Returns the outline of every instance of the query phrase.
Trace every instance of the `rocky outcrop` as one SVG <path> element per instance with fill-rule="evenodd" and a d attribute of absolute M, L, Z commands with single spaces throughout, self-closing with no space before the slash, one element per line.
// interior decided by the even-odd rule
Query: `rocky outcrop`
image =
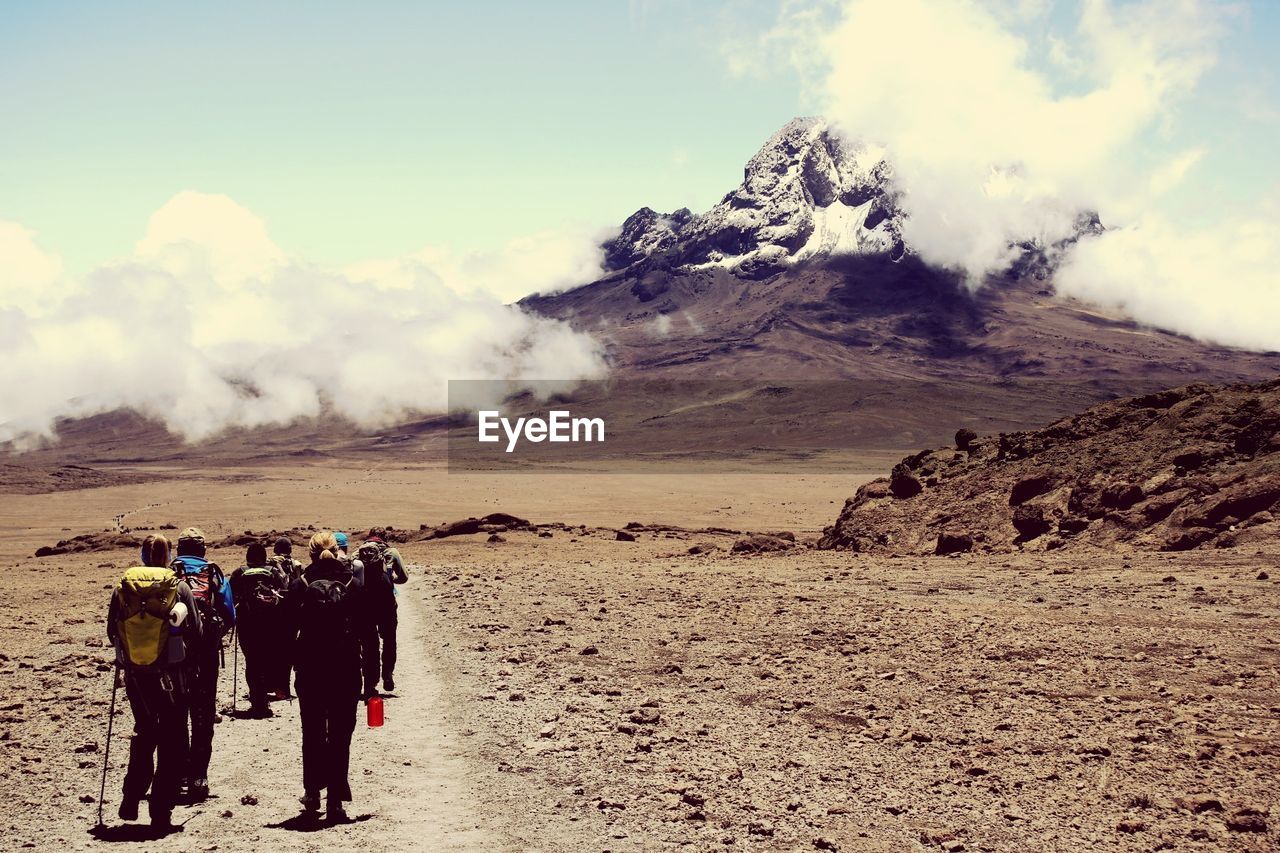
<path fill-rule="evenodd" d="M 898 462 L 890 477 L 863 485 L 847 502 L 835 523 L 826 529 L 818 547 L 875 552 L 952 554 L 968 551 L 1042 550 L 1088 544 L 1172 551 L 1241 545 L 1280 533 L 1280 379 L 1263 384 L 1197 385 L 1105 403 L 1039 430 L 966 439 L 964 453 L 952 448 L 917 453 Z"/>
<path fill-rule="evenodd" d="M 897 258 L 905 251 L 900 234 L 901 219 L 890 166 L 876 149 L 846 141 L 819 118 L 797 118 L 781 128 L 747 163 L 742 184 L 707 212 L 694 217 L 686 208 L 666 215 L 643 207 L 624 222 L 619 236 L 603 244 L 606 271 L 623 270 L 645 260 L 664 267 L 722 266 L 748 278 L 774 272 L 786 263 L 820 255 L 843 254 L 888 254 Z"/>

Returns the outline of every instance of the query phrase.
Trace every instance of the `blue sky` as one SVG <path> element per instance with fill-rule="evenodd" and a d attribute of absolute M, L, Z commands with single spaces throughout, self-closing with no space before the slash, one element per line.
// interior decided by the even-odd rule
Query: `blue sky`
<path fill-rule="evenodd" d="M 559 0 L 544 2 L 305 4 L 231 1 L 215 4 L 44 2 L 0 4 L 0 219 L 22 223 L 73 272 L 130 252 L 152 213 L 181 190 L 226 194 L 264 219 L 274 240 L 288 253 L 331 264 L 398 255 L 428 244 L 480 249 L 547 229 L 614 225 L 639 206 L 707 208 L 739 180 L 744 160 L 787 118 L 810 111 L 795 70 L 738 48 L 761 73 L 732 74 L 725 54 L 771 26 L 780 6 L 766 0 L 742 2 Z M 1274 45 L 1280 41 L 1280 4 L 1256 1 L 1231 18 L 1218 63 L 1204 78 L 1167 139 L 1170 150 L 1202 141 L 1211 151 L 1182 197 L 1185 208 L 1203 191 L 1244 202 L 1274 188 L 1280 105 Z M 1071 30 L 1078 4 L 1058 1 L 1027 33 Z M 868 84 L 887 69 L 867 69 Z"/>
<path fill-rule="evenodd" d="M 727 13 L 708 4 L 650 4 L 649 8 L 589 0 L 547 3 L 429 3 L 315 4 L 240 2 L 192 5 L 148 2 L 7 4 L 0 12 L 0 116 L 0 216 L 36 230 L 41 245 L 77 269 L 129 251 L 145 229 L 147 217 L 181 189 L 227 194 L 266 220 L 273 238 L 288 251 L 328 263 L 392 255 L 428 244 L 483 246 L 548 228 L 615 224 L 640 205 L 708 207 L 739 180 L 744 159 L 798 108 L 794 82 L 785 74 L 767 80 L 733 78 L 718 51 Z M 762 4 L 745 20 L 768 24 L 770 4 Z"/>

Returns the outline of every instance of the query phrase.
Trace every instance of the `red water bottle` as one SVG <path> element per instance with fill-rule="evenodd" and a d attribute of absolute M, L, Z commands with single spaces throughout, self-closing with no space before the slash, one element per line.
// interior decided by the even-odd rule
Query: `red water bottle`
<path fill-rule="evenodd" d="M 369 698 L 366 704 L 367 712 L 367 725 L 370 727 L 381 727 L 383 724 L 383 699 L 379 696 L 374 696 Z"/>

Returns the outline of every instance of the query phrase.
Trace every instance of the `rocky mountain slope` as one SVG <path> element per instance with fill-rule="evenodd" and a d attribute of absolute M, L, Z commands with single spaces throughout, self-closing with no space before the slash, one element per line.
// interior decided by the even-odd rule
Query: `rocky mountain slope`
<path fill-rule="evenodd" d="M 1083 545 L 1114 546 L 1171 551 L 1240 545 L 1275 538 L 1280 528 L 1280 446 L 1280 379 L 1265 383 L 1218 386 L 1202 384 L 1102 404 L 1038 430 L 980 438 L 965 429 L 957 434 L 955 447 L 917 453 L 898 462 L 889 477 L 866 483 L 847 503 L 820 543 L 825 548 L 887 553 L 944 553 L 1051 549 Z"/>
<path fill-rule="evenodd" d="M 607 274 L 596 282 L 560 294 L 528 297 L 520 303 L 528 310 L 565 320 L 605 341 L 616 373 L 754 379 L 811 378 L 1004 380 L 1032 379 L 1097 385 L 1094 400 L 1191 382 L 1259 380 L 1280 372 L 1280 359 L 1189 340 L 1053 294 L 1051 278 L 1056 255 L 1063 247 L 1026 243 L 1012 268 L 971 293 L 954 274 L 925 265 L 902 240 L 903 217 L 889 162 L 875 148 L 845 141 L 820 119 L 796 119 L 777 132 L 745 166 L 743 183 L 710 210 L 696 216 L 685 208 L 665 215 L 644 207 L 627 220 L 618 236 L 604 245 Z M 1076 240 L 1102 228 L 1094 215 L 1081 211 Z"/>

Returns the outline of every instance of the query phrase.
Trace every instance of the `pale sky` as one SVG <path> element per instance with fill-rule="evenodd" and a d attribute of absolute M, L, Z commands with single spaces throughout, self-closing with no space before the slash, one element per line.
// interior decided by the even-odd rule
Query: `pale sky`
<path fill-rule="evenodd" d="M 1069 233 L 1080 208 L 1098 209 L 1109 230 L 1078 245 L 1056 270 L 1056 290 L 1126 312 L 1140 321 L 1221 343 L 1280 351 L 1280 72 L 1280 3 L 1182 0 L 552 0 L 541 2 L 40 2 L 0 1 L 0 361 L 0 440 L 39 441 L 59 418 L 133 407 L 194 440 L 230 427 L 282 423 L 332 407 L 371 427 L 442 408 L 447 378 L 597 378 L 607 370 L 602 343 L 592 333 L 508 307 L 525 294 L 585 284 L 600 274 L 599 235 L 638 208 L 706 210 L 740 182 L 744 161 L 790 117 L 818 112 L 887 151 L 902 198 L 904 239 L 925 261 L 965 272 L 972 287 L 1006 266 L 1010 244 L 1032 237 L 1047 245 Z M 377 333 L 346 344 L 373 311 Z"/>
<path fill-rule="evenodd" d="M 535 232 L 614 226 L 637 207 L 707 209 L 738 182 L 745 159 L 782 123 L 819 106 L 804 93 L 797 71 L 757 45 L 784 5 L 770 0 L 549 0 L 542 2 L 201 3 L 56 1 L 0 4 L 0 220 L 20 223 L 74 275 L 131 252 L 154 212 L 182 190 L 225 195 L 260 217 L 283 252 L 329 265 L 395 257 L 430 246 L 485 250 Z M 1170 152 L 1201 145 L 1208 149 L 1181 201 L 1192 216 L 1197 192 L 1245 202 L 1276 189 L 1273 153 L 1280 138 L 1280 91 L 1274 45 L 1280 42 L 1280 3 L 1232 3 L 1220 54 L 1162 140 Z M 1071 34 L 1080 5 L 1075 0 L 990 0 L 1024 22 L 1018 25 L 1034 47 L 1044 47 L 1051 33 Z M 867 86 L 894 69 L 867 67 Z"/>
<path fill-rule="evenodd" d="M 729 12 L 713 3 L 539 2 L 459 2 L 255 3 L 81 2 L 4 3 L 0 10 L 0 217 L 37 231 L 39 244 L 77 271 L 130 251 L 145 230 L 147 218 L 180 190 L 225 194 L 266 220 L 273 239 L 287 251 L 327 264 L 394 256 L 428 245 L 480 248 L 550 228 L 615 225 L 640 205 L 708 207 L 739 180 L 745 159 L 799 108 L 794 83 L 784 74 L 769 80 L 734 78 L 720 54 L 720 40 L 740 16 L 763 27 L 774 13 L 768 4 Z"/>

